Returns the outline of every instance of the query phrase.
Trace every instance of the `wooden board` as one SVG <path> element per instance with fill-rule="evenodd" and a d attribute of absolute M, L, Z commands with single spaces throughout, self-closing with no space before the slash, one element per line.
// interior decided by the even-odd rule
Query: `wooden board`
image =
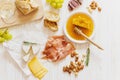
<path fill-rule="evenodd" d="M 11 22 L 13 19 L 14 21 L 9 23 L 5 23 L 2 19 L 1 17 L 0 20 L 0 28 L 8 28 L 13 26 L 22 24 L 27 23 L 34 21 L 41 20 L 43 16 L 44 12 L 43 7 L 41 0 L 38 0 L 38 2 L 40 5 L 39 4 L 39 9 L 27 15 L 23 15 L 16 7 L 16 10 L 14 16 L 10 18 Z M 0 5 L 3 3 L 1 0 Z M 14 3 L 16 2 L 14 1 L 16 0 L 12 1 Z M 3 1 L 4 1 L 5 0 L 3 0 Z"/>

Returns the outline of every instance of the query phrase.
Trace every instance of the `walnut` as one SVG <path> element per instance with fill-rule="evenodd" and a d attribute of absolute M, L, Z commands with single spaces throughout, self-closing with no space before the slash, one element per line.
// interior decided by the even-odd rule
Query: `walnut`
<path fill-rule="evenodd" d="M 79 55 L 75 52 L 71 53 L 71 56 L 72 58 L 76 56 L 77 55 Z"/>
<path fill-rule="evenodd" d="M 75 62 L 76 62 L 80 59 L 79 58 L 77 55 L 75 58 Z"/>
<path fill-rule="evenodd" d="M 66 72 L 67 71 L 66 68 L 67 67 L 63 67 L 63 71 Z"/>
<path fill-rule="evenodd" d="M 102 7 L 98 7 L 98 10 L 100 13 L 102 9 L 100 8 Z"/>
<path fill-rule="evenodd" d="M 94 10 L 98 9 L 99 12 L 101 12 L 101 8 L 99 6 L 98 8 L 98 3 L 94 1 L 92 1 L 89 6 L 90 7 L 87 7 L 89 13 L 92 13 L 92 10 Z"/>
<path fill-rule="evenodd" d="M 81 66 L 81 62 L 80 61 L 76 63 L 78 64 L 76 65 Z"/>
<path fill-rule="evenodd" d="M 81 70 L 84 69 L 84 65 L 81 65 L 80 68 Z"/>
<path fill-rule="evenodd" d="M 72 71 L 70 70 L 68 70 L 68 72 L 70 75 Z"/>
<path fill-rule="evenodd" d="M 97 7 L 97 3 L 94 1 L 92 1 L 90 5 L 91 9 L 95 10 Z"/>
<path fill-rule="evenodd" d="M 76 60 L 74 61 L 70 61 L 69 65 L 64 67 L 63 66 L 63 71 L 69 73 L 69 74 L 74 73 L 76 77 L 80 71 L 83 70 L 84 66 L 80 60 L 79 62 L 79 58 L 78 54 L 75 53 L 77 52 L 74 52 L 71 57 L 76 57 L 74 59 Z"/>

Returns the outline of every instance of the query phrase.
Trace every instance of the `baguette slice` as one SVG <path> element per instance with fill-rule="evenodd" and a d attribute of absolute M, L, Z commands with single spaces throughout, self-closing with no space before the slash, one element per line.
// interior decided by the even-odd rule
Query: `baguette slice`
<path fill-rule="evenodd" d="M 16 0 L 15 4 L 16 2 L 16 7 L 25 15 L 26 15 L 38 9 L 39 6 L 38 5 L 36 0 L 32 1 L 34 0 Z"/>
<path fill-rule="evenodd" d="M 57 22 L 61 19 L 60 18 L 59 14 L 55 13 L 56 12 L 48 11 L 50 12 L 46 12 L 45 16 L 45 20 L 46 19 L 49 21 L 53 22 Z"/>
<path fill-rule="evenodd" d="M 44 19 L 44 26 L 49 28 L 50 30 L 54 31 L 58 31 L 58 26 L 56 22 L 52 22 L 47 20 L 48 19 Z"/>

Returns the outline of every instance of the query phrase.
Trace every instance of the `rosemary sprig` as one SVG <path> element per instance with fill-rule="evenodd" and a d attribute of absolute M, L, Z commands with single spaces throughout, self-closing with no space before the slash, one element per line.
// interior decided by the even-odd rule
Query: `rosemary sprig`
<path fill-rule="evenodd" d="M 90 53 L 90 48 L 88 48 L 86 54 L 87 52 L 86 63 L 85 61 L 87 67 L 89 65 Z"/>
<path fill-rule="evenodd" d="M 24 44 L 29 45 L 38 45 L 38 43 L 29 42 L 27 41 L 23 41 Z"/>

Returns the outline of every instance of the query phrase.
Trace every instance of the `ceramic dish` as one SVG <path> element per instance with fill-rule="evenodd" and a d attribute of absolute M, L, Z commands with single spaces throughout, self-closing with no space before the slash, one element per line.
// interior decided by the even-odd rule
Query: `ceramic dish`
<path fill-rule="evenodd" d="M 85 14 L 90 17 L 93 22 L 94 26 L 93 32 L 92 33 L 89 37 L 91 40 L 94 36 L 95 32 L 95 25 L 92 17 L 86 13 L 80 12 L 77 12 L 73 13 L 67 17 L 67 20 L 65 22 L 64 29 L 64 33 L 68 39 L 75 43 L 80 43 L 80 44 L 89 42 L 86 40 L 77 40 L 71 37 L 68 33 L 66 28 L 68 19 L 73 15 L 77 13 L 81 13 Z"/>

